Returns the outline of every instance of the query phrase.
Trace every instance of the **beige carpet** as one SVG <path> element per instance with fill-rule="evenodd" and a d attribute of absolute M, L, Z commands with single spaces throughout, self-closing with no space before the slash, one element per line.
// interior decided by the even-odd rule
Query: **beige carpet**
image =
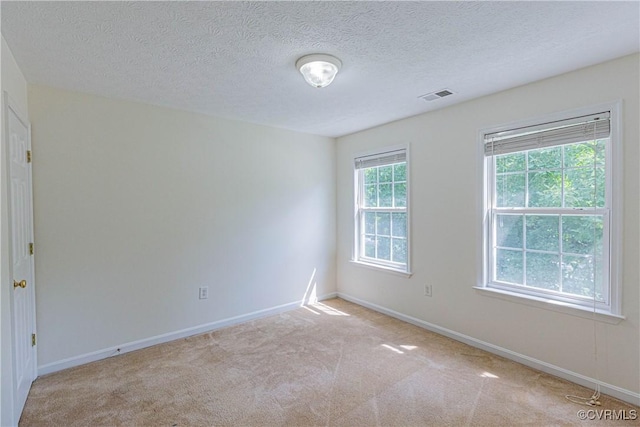
<path fill-rule="evenodd" d="M 579 421 L 578 410 L 591 408 L 570 403 L 565 398 L 566 393 L 589 397 L 592 391 L 339 299 L 335 299 L 283 314 L 141 350 L 45 376 L 35 380 L 20 422 L 20 426 L 104 426 L 127 425 L 167 426 L 332 425 L 355 426 L 410 426 L 615 425 L 628 426 L 639 425 L 639 421 Z M 599 409 L 623 410 L 629 414 L 640 409 L 603 395 Z"/>

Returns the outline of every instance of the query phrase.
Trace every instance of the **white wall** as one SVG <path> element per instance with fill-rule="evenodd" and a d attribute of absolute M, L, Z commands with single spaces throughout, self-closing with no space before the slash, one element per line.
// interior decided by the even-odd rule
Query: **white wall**
<path fill-rule="evenodd" d="M 10 292 L 12 288 L 10 284 L 8 250 L 9 252 L 8 231 L 8 190 L 6 176 L 6 150 L 4 126 L 4 111 L 2 111 L 2 143 L 0 147 L 0 199 L 1 203 L 0 224 L 0 326 L 0 368 L 1 372 L 0 387 L 0 426 L 17 424 L 13 412 L 13 387 L 11 321 Z M 3 36 L 0 49 L 1 73 L 1 86 L 0 97 L 6 90 L 15 106 L 21 110 L 22 114 L 27 118 L 27 83 L 13 56 Z"/>
<path fill-rule="evenodd" d="M 339 293 L 360 299 L 556 366 L 621 388 L 632 393 L 640 392 L 639 252 L 639 55 L 633 55 L 595 66 L 340 138 L 337 143 L 338 223 L 338 242 L 337 277 Z M 593 368 L 593 321 L 583 318 L 490 297 L 471 287 L 477 284 L 480 250 L 480 222 L 478 206 L 480 187 L 478 131 L 483 128 L 611 101 L 623 99 L 624 169 L 623 314 L 628 318 L 616 325 L 597 322 L 599 372 Z M 350 263 L 353 231 L 353 184 L 352 159 L 355 152 L 402 143 L 411 143 L 412 262 L 414 275 L 409 279 L 361 268 Z M 433 298 L 423 297 L 424 284 L 433 285 Z"/>
<path fill-rule="evenodd" d="M 319 295 L 335 293 L 335 140 L 158 107 L 37 86 L 29 86 L 29 103 L 32 125 L 38 328 L 40 366 L 118 345 L 302 300 L 312 276 Z M 198 300 L 198 286 L 209 286 L 209 300 Z"/>

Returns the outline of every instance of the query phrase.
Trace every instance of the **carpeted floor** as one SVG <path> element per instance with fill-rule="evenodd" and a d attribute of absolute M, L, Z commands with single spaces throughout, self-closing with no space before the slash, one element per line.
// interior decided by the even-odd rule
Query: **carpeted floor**
<path fill-rule="evenodd" d="M 568 402 L 564 395 L 591 396 L 590 390 L 339 299 L 334 299 L 283 314 L 133 352 L 38 378 L 33 385 L 20 422 L 20 426 L 105 426 L 128 425 L 163 426 L 337 425 L 350 426 L 420 426 L 607 425 L 638 426 L 639 420 L 614 421 L 580 420 L 577 411 L 595 409 Z M 598 410 L 624 411 L 629 418 L 635 411 L 640 417 L 640 408 L 603 396 Z"/>

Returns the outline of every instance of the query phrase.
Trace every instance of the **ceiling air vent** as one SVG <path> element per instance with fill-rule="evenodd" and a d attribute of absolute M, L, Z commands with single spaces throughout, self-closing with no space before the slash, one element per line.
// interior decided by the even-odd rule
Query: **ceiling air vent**
<path fill-rule="evenodd" d="M 433 101 L 453 94 L 454 92 L 451 91 L 447 89 L 443 89 L 443 90 L 438 91 L 419 96 L 418 98 L 419 98 L 425 101 Z"/>

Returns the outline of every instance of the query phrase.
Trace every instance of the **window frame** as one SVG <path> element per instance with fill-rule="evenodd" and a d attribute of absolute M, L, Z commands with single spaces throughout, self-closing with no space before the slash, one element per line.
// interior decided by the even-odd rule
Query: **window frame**
<path fill-rule="evenodd" d="M 354 191 L 353 197 L 354 215 L 354 230 L 351 262 L 358 265 L 386 272 L 395 273 L 405 277 L 411 277 L 411 255 L 410 186 L 410 155 L 409 144 L 384 147 L 355 154 L 352 159 Z M 366 157 L 374 157 L 401 151 L 405 152 L 406 178 L 406 207 L 364 207 L 364 172 L 365 168 L 356 168 L 356 160 Z M 406 264 L 364 256 L 364 212 L 406 213 Z M 382 166 L 397 164 L 396 162 L 377 165 Z"/>
<path fill-rule="evenodd" d="M 479 192 L 481 225 L 480 242 L 482 249 L 479 264 L 479 277 L 476 289 L 489 291 L 507 299 L 515 298 L 515 300 L 546 308 L 576 309 L 621 318 L 621 292 L 622 250 L 622 166 L 621 101 L 617 101 L 573 110 L 554 113 L 539 117 L 482 129 L 478 132 L 479 146 L 480 172 L 483 178 L 479 180 L 481 187 Z M 594 302 L 594 298 L 584 298 L 561 295 L 553 291 L 546 292 L 538 288 L 527 288 L 517 285 L 511 286 L 492 281 L 493 269 L 493 250 L 492 246 L 495 230 L 492 225 L 491 215 L 506 213 L 491 205 L 497 179 L 494 168 L 496 156 L 485 156 L 485 135 L 526 127 L 539 126 L 549 123 L 597 113 L 602 111 L 609 111 L 611 132 L 605 151 L 605 205 L 603 209 L 593 208 L 575 209 L 576 213 L 603 215 L 604 226 L 603 241 L 608 240 L 608 253 L 604 254 L 605 274 L 609 299 L 604 303 Z M 544 213 L 570 215 L 569 208 L 538 208 L 537 213 Z M 532 214 L 532 208 L 525 208 L 520 211 L 510 210 L 514 214 Z"/>

